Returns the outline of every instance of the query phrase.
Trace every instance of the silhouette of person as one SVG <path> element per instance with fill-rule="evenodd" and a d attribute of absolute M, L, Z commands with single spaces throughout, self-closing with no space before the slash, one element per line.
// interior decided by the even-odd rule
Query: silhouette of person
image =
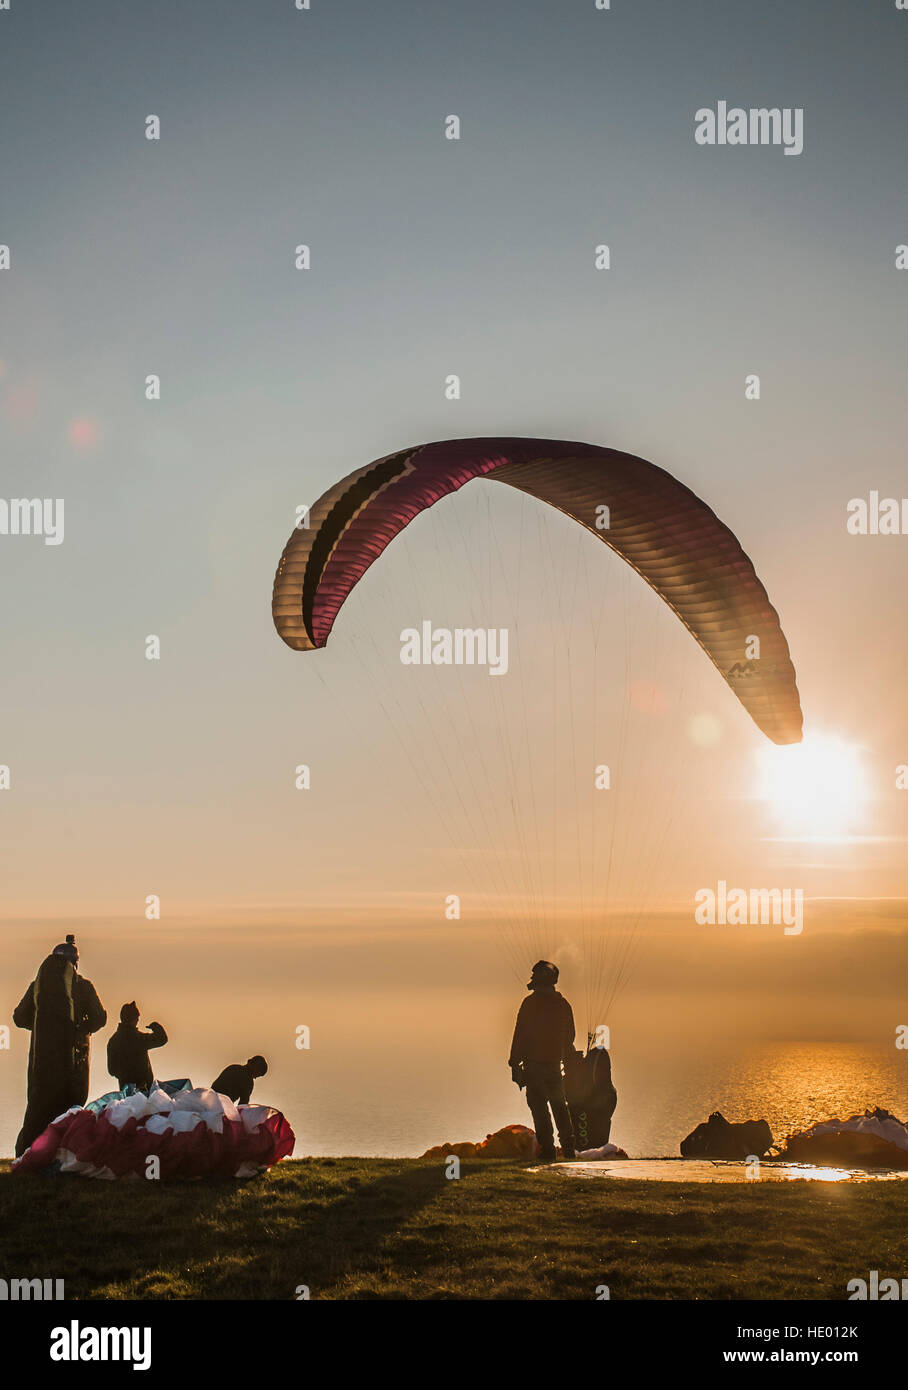
<path fill-rule="evenodd" d="M 212 1083 L 211 1089 L 229 1098 L 239 1104 L 248 1104 L 256 1078 L 264 1076 L 268 1070 L 267 1063 L 261 1055 L 254 1055 L 244 1064 L 232 1064 L 227 1066 Z"/>
<path fill-rule="evenodd" d="M 107 1015 L 91 982 L 77 974 L 78 954 L 74 936 L 70 935 L 41 964 L 34 980 L 13 1013 L 14 1025 L 31 1031 L 28 1070 L 27 1106 L 22 1128 L 16 1142 L 16 1157 L 20 1156 L 55 1118 L 72 1107 L 84 1105 L 88 1097 L 90 1048 L 90 1034 L 105 1026 Z"/>
<path fill-rule="evenodd" d="M 120 1024 L 107 1043 L 108 1072 L 117 1078 L 119 1089 L 123 1090 L 130 1083 L 138 1089 L 146 1089 L 151 1086 L 154 1078 L 148 1051 L 167 1044 L 168 1038 L 166 1032 L 160 1023 L 150 1022 L 148 1032 L 140 1032 L 137 1027 L 141 1012 L 134 1001 L 122 1005 L 120 1012 Z"/>
<path fill-rule="evenodd" d="M 570 1004 L 555 988 L 559 974 L 558 967 L 551 962 L 540 961 L 534 964 L 527 989 L 531 992 L 518 1011 L 509 1060 L 513 1080 L 522 1088 L 525 1084 L 527 1103 L 532 1114 L 542 1162 L 554 1162 L 555 1154 L 552 1116 L 555 1122 L 563 1154 L 566 1159 L 575 1159 L 575 1143 L 571 1117 L 564 1090 L 562 1063 L 574 1057 L 575 1024 Z"/>

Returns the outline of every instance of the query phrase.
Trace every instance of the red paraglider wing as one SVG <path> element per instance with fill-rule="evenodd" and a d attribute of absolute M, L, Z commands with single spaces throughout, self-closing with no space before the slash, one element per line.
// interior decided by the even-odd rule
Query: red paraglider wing
<path fill-rule="evenodd" d="M 590 444 L 525 438 L 484 438 L 427 443 L 377 460 L 337 483 L 311 508 L 308 528 L 295 529 L 284 550 L 275 577 L 272 611 L 281 638 L 296 651 L 324 647 L 340 608 L 364 573 L 390 543 L 419 513 L 475 478 L 484 477 L 516 487 L 571 516 L 627 561 L 669 605 L 705 651 L 763 733 L 778 745 L 800 741 L 803 718 L 789 649 L 776 612 L 740 543 L 705 503 L 666 471 L 636 456 Z M 759 642 L 759 657 L 751 658 L 755 637 Z"/>

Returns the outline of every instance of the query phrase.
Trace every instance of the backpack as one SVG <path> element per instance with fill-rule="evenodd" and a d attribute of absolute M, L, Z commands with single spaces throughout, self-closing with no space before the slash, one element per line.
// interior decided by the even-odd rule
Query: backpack
<path fill-rule="evenodd" d="M 611 1120 L 617 1104 L 617 1094 L 611 1079 L 611 1066 L 608 1052 L 603 1048 L 591 1048 L 585 1056 L 579 1056 L 565 1064 L 565 1091 L 573 1126 L 577 1151 L 601 1147 L 609 1142 Z"/>

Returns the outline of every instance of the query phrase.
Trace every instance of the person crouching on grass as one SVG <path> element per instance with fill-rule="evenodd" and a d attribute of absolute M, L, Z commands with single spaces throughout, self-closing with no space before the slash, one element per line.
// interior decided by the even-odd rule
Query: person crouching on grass
<path fill-rule="evenodd" d="M 573 1128 L 564 1088 L 562 1063 L 574 1055 L 575 1024 L 570 1003 L 555 988 L 559 975 L 558 967 L 551 962 L 539 961 L 534 965 L 527 988 L 531 993 L 522 1003 L 518 1012 L 509 1060 L 513 1081 L 522 1089 L 525 1084 L 527 1104 L 532 1114 L 542 1163 L 555 1161 L 555 1152 L 552 1120 L 554 1116 L 563 1157 L 572 1161 L 576 1156 Z"/>

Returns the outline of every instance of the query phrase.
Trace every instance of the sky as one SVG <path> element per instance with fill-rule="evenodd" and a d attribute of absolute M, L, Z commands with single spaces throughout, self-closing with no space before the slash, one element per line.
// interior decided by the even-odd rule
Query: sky
<path fill-rule="evenodd" d="M 111 1013 L 133 996 L 185 1043 L 179 1062 L 200 1076 L 255 1050 L 296 1065 L 295 1025 L 322 1018 L 332 1037 L 379 1029 L 390 1056 L 440 1048 L 482 1008 L 502 1049 L 533 952 L 557 952 L 582 1017 L 613 1004 L 618 1028 L 677 1016 L 721 1034 L 746 1018 L 772 1036 L 888 1038 L 898 1021 L 904 947 L 906 792 L 895 789 L 895 767 L 908 760 L 904 607 L 907 537 L 848 535 L 848 500 L 905 489 L 904 277 L 894 260 L 908 233 L 904 156 L 908 16 L 890 3 L 563 3 L 256 3 L 67 6 L 16 1 L 0 17 L 0 240 L 11 256 L 0 276 L 0 496 L 64 498 L 64 542 L 0 534 L 0 759 L 11 779 L 0 795 L 1 967 L 7 1016 L 48 949 L 70 929 Z M 681 478 L 735 530 L 778 610 L 793 654 L 820 793 L 765 795 L 765 742 L 674 617 L 592 538 L 493 484 L 474 484 L 410 526 L 350 599 L 324 652 L 292 654 L 270 622 L 272 574 L 300 507 L 366 461 L 424 440 L 499 434 L 586 440 L 643 455 Z M 421 620 L 520 626 L 509 676 L 401 668 L 397 633 Z M 693 895 L 720 882 L 804 889 L 805 932 L 696 926 Z M 803 109 L 804 150 L 697 145 L 694 113 L 718 103 Z M 19 1106 L 26 1039 L 13 1032 L 3 1095 Z M 610 762 L 616 789 L 596 801 L 587 768 Z M 145 399 L 148 374 L 161 376 L 161 400 Z M 444 917 L 449 893 L 462 898 L 461 920 Z M 610 246 L 610 270 L 594 269 L 597 245 Z M 294 269 L 297 245 L 310 246 L 311 268 Z M 760 375 L 760 400 L 745 399 L 747 375 Z M 160 117 L 161 140 L 144 138 L 149 114 Z M 293 785 L 299 764 L 311 767 L 310 790 Z M 95 1093 L 108 1084 L 96 1043 Z M 432 1033 L 444 997 L 445 1042 Z"/>

